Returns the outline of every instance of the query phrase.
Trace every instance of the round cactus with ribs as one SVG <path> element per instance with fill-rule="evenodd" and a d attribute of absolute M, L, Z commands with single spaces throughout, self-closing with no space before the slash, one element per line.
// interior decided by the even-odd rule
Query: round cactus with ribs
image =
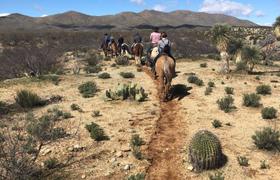
<path fill-rule="evenodd" d="M 224 163 L 224 154 L 223 156 L 221 145 L 219 140 L 217 136 L 216 136 L 212 133 L 206 130 L 201 130 L 195 134 L 190 143 L 189 150 L 189 158 L 192 165 L 195 171 L 199 171 L 218 168 L 219 167 Z"/>

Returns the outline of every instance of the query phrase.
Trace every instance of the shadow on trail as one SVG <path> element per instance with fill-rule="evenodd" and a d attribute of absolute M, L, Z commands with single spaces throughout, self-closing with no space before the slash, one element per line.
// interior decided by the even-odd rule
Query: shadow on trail
<path fill-rule="evenodd" d="M 178 99 L 178 101 L 182 100 L 185 97 L 191 94 L 188 92 L 193 88 L 191 87 L 187 87 L 186 85 L 182 84 L 177 84 L 172 86 L 170 91 L 172 95 L 172 100 L 175 99 L 179 98 Z"/>

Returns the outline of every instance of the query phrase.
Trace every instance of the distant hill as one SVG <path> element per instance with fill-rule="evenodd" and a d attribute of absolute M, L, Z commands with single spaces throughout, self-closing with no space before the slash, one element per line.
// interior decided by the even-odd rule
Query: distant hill
<path fill-rule="evenodd" d="M 174 11 L 169 13 L 156 11 L 152 10 L 146 10 L 139 13 L 129 12 L 125 12 L 114 15 L 98 16 L 92 16 L 73 11 L 71 11 L 59 14 L 43 17 L 31 17 L 19 14 L 12 14 L 8 16 L 0 17 L 0 30 L 15 29 L 40 29 L 51 28 L 49 29 L 58 28 L 67 28 L 74 29 L 72 28 L 87 29 L 100 29 L 119 28 L 121 29 L 150 27 L 154 26 L 173 27 L 181 27 L 204 26 L 212 26 L 218 23 L 226 23 L 230 25 L 237 26 L 242 26 L 246 27 L 253 26 L 257 26 L 257 24 L 247 20 L 241 20 L 235 17 L 219 14 L 210 14 L 197 12 L 187 11 Z"/>

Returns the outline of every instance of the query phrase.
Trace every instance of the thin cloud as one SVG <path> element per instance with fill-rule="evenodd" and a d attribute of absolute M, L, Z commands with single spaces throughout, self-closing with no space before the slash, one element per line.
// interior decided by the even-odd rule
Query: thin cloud
<path fill-rule="evenodd" d="M 155 7 L 154 5 L 153 10 L 158 11 L 165 11 L 166 10 L 166 6 L 159 4 L 155 5 Z"/>
<path fill-rule="evenodd" d="M 257 17 L 261 17 L 265 16 L 264 12 L 260 11 L 256 11 L 256 15 Z"/>
<path fill-rule="evenodd" d="M 144 0 L 129 0 L 133 3 L 137 3 L 136 4 L 140 5 L 144 4 Z"/>
<path fill-rule="evenodd" d="M 40 16 L 42 17 L 47 17 L 49 15 L 44 14 L 42 15 Z"/>
<path fill-rule="evenodd" d="M 253 12 L 253 8 L 249 5 L 243 4 L 235 1 L 227 0 L 204 0 L 202 6 L 199 10 L 201 12 L 214 13 L 231 15 L 236 16 L 248 16 L 252 14 Z"/>

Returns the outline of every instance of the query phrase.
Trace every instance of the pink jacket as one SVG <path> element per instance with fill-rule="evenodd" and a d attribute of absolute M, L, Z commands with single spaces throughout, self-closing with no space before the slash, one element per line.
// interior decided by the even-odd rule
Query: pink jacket
<path fill-rule="evenodd" d="M 157 44 L 160 40 L 160 38 L 161 34 L 157 32 L 153 32 L 152 34 L 151 32 L 150 39 L 153 44 Z"/>

